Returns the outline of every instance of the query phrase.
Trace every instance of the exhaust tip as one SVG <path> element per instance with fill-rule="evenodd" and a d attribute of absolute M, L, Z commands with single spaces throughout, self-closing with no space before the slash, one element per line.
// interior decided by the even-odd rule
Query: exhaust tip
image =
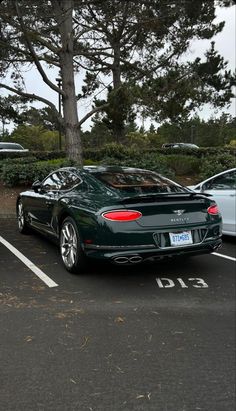
<path fill-rule="evenodd" d="M 115 257 L 113 258 L 113 262 L 120 265 L 125 264 L 136 264 L 140 263 L 143 259 L 140 255 L 133 255 L 129 257 L 127 256 L 121 256 Z"/>
<path fill-rule="evenodd" d="M 214 245 L 214 249 L 213 247 L 214 251 L 218 250 L 222 248 L 222 243 L 219 244 L 215 246 Z"/>
<path fill-rule="evenodd" d="M 112 260 L 117 264 L 127 264 L 129 261 L 128 257 L 124 256 L 118 256 L 120 257 L 116 257 Z"/>
<path fill-rule="evenodd" d="M 134 264 L 140 263 L 143 259 L 142 257 L 138 255 L 135 255 L 131 257 L 130 256 L 129 261 Z"/>

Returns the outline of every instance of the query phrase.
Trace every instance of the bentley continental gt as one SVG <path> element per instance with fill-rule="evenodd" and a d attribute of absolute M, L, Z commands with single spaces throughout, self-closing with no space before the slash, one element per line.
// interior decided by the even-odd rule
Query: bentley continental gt
<path fill-rule="evenodd" d="M 152 171 L 128 167 L 108 166 L 88 166 L 81 169 L 74 167 L 62 168 L 54 171 L 43 180 L 34 182 L 31 189 L 23 192 L 18 196 L 16 205 L 18 226 L 20 232 L 25 233 L 31 229 L 37 230 L 53 240 L 59 245 L 61 257 L 65 267 L 69 272 L 82 272 L 89 259 L 108 260 L 114 264 L 125 265 L 158 260 L 167 257 L 211 253 L 221 246 L 222 224 L 221 217 L 216 203 L 207 196 L 194 192 Z"/>

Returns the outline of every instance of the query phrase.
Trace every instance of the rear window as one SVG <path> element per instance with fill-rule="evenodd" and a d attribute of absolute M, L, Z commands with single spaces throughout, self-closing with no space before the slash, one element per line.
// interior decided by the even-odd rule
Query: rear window
<path fill-rule="evenodd" d="M 171 181 L 155 173 L 147 172 L 101 172 L 92 174 L 101 181 L 107 185 L 111 187 L 122 191 L 135 193 L 140 194 L 157 193 L 161 193 L 186 192 L 187 190 Z"/>

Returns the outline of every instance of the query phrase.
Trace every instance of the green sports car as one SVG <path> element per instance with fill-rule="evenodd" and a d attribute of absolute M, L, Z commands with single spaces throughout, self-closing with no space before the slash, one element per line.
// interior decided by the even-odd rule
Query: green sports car
<path fill-rule="evenodd" d="M 80 169 L 73 167 L 59 169 L 53 172 L 41 182 L 37 181 L 32 185 L 32 189 L 21 193 L 17 199 L 17 220 L 20 233 L 25 233 L 32 228 L 37 230 L 59 243 L 62 260 L 68 272 L 78 272 L 82 271 L 89 258 L 96 259 L 108 260 L 116 264 L 136 264 L 146 261 L 154 261 L 167 257 L 208 253 L 215 251 L 221 244 L 222 221 L 217 205 L 210 198 L 192 191 L 152 171 L 133 168 L 113 166 L 88 166 Z"/>

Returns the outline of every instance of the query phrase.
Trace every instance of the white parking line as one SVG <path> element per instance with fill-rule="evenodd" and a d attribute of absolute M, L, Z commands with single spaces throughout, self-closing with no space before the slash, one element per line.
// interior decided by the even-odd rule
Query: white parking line
<path fill-rule="evenodd" d="M 0 242 L 5 246 L 19 259 L 32 271 L 50 288 L 58 286 L 58 284 L 56 283 L 50 278 L 41 270 L 18 250 L 6 240 L 2 237 L 0 235 Z"/>
<path fill-rule="evenodd" d="M 217 253 L 212 253 L 212 254 L 217 256 L 223 258 L 234 261 L 235 263 L 236 259 L 236 258 L 225 255 L 224 255 Z"/>

